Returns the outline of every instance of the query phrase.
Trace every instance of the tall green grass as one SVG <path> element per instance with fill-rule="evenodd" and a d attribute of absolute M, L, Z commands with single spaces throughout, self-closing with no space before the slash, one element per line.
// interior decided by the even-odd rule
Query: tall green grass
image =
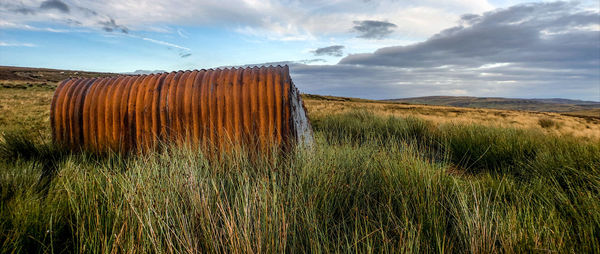
<path fill-rule="evenodd" d="M 434 252 L 453 253 L 512 252 L 591 252 L 600 249 L 600 145 L 568 137 L 549 136 L 534 131 L 463 125 L 438 125 L 416 118 L 378 118 L 368 112 L 351 113 L 312 119 L 317 144 L 310 150 L 299 149 L 288 154 L 261 160 L 240 152 L 229 154 L 217 161 L 208 159 L 200 152 L 185 148 L 168 149 L 154 154 L 131 157 L 109 155 L 100 157 L 81 153 L 72 154 L 23 136 L 6 134 L 0 141 L 0 243 L 2 252 L 158 252 L 175 253 L 220 252 Z M 49 167 L 53 172 L 46 184 L 39 184 Z"/>

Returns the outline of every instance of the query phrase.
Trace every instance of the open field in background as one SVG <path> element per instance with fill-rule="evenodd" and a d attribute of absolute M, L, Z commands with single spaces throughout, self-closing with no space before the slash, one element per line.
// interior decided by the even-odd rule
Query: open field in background
<path fill-rule="evenodd" d="M 567 115 L 570 113 L 561 113 L 526 111 L 506 110 L 475 108 L 468 108 L 445 106 L 417 105 L 401 103 L 326 96 L 305 95 L 304 99 L 307 109 L 312 116 L 324 116 L 336 113 L 348 112 L 358 109 L 370 111 L 377 115 L 386 116 L 406 117 L 410 116 L 422 118 L 437 123 L 477 124 L 496 127 L 505 127 L 540 130 L 546 133 L 581 137 L 591 139 L 600 139 L 600 117 L 577 115 Z"/>
<path fill-rule="evenodd" d="M 42 135 L 46 138 L 50 138 L 49 115 L 49 106 L 51 102 L 53 93 L 59 82 L 70 77 L 87 77 L 110 76 L 117 75 L 112 73 L 102 73 L 78 71 L 36 68 L 0 66 L 0 132 L 19 130 L 30 133 Z"/>
<path fill-rule="evenodd" d="M 4 132 L 21 131 L 43 135 L 46 140 L 50 140 L 50 128 L 49 119 L 50 105 L 56 84 L 38 85 L 34 85 L 28 86 L 29 83 L 15 83 L 0 88 L 0 132 Z M 20 87 L 21 85 L 26 88 Z"/>
<path fill-rule="evenodd" d="M 415 105 L 333 97 L 305 95 L 304 99 L 315 131 L 316 144 L 312 150 L 299 149 L 293 153 L 260 160 L 251 160 L 241 151 L 227 155 L 217 162 L 207 160 L 200 151 L 174 148 L 142 156 L 122 157 L 115 155 L 101 156 L 63 151 L 50 143 L 49 106 L 55 82 L 1 81 L 6 87 L 0 87 L 0 253 L 12 252 L 171 253 L 225 252 L 230 253 L 268 252 L 392 252 L 487 253 L 523 252 L 591 253 L 600 248 L 600 121 L 593 117 L 576 117 L 552 113 Z"/>

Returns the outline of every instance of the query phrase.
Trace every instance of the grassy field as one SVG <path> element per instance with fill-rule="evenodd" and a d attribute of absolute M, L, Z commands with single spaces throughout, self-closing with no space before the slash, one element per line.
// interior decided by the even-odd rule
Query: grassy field
<path fill-rule="evenodd" d="M 568 113 L 556 113 L 548 112 L 508 110 L 443 106 L 423 105 L 377 101 L 358 99 L 323 96 L 307 95 L 303 98 L 311 116 L 322 117 L 336 113 L 359 110 L 368 110 L 379 116 L 387 117 L 391 116 L 398 117 L 416 117 L 428 120 L 435 124 L 474 124 L 488 126 L 525 129 L 563 136 L 574 136 L 589 140 L 595 140 L 600 139 L 600 117 L 593 116 L 593 112 L 588 111 L 589 115 L 579 115 Z"/>
<path fill-rule="evenodd" d="M 49 139 L 48 112 L 54 84 L 0 87 L 0 252 L 181 253 L 212 252 L 245 253 L 254 252 L 422 252 L 460 253 L 521 252 L 594 252 L 600 248 L 600 123 L 594 119 L 548 113 L 411 105 L 329 97 L 304 96 L 315 132 L 316 144 L 312 150 L 299 149 L 289 154 L 251 161 L 243 152 L 232 153 L 216 161 L 209 161 L 200 152 L 183 148 L 173 148 L 152 154 L 126 158 L 115 155 L 101 156 L 63 151 L 52 145 Z"/>

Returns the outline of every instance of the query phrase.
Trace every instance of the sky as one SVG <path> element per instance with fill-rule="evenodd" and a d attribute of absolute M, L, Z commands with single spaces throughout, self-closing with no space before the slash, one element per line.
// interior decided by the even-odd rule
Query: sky
<path fill-rule="evenodd" d="M 572 2 L 501 0 L 354 0 L 194 0 L 190 1 L 172 0 L 0 0 L 0 65 L 126 73 L 137 71 L 169 71 L 257 65 L 289 65 L 294 84 L 304 93 L 379 99 L 442 95 L 526 98 L 563 98 L 600 101 L 600 4 L 597 0 Z"/>

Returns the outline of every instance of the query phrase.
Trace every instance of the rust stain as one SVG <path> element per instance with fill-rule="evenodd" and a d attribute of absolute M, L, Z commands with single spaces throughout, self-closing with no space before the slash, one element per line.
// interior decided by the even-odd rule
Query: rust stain
<path fill-rule="evenodd" d="M 292 95 L 297 89 L 293 86 L 287 66 L 263 67 L 184 71 L 147 75 L 123 76 L 104 78 L 75 78 L 61 81 L 52 99 L 50 117 L 53 140 L 57 143 L 72 149 L 84 149 L 95 152 L 115 151 L 122 152 L 150 150 L 165 142 L 174 142 L 178 144 L 189 144 L 202 148 L 210 146 L 226 149 L 233 145 L 239 144 L 250 145 L 264 150 L 273 145 L 281 147 L 298 142 L 298 127 L 294 125 L 299 120 L 291 118 L 299 116 L 290 100 L 298 100 L 299 96 Z M 307 119 L 302 120 L 308 124 Z"/>

